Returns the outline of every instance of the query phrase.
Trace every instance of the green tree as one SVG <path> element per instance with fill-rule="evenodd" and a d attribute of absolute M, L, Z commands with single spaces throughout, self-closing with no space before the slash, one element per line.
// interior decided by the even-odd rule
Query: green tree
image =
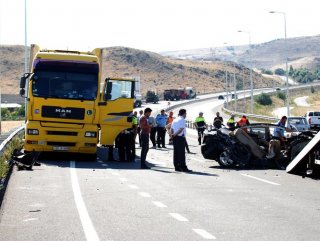
<path fill-rule="evenodd" d="M 292 65 L 290 65 L 289 76 L 291 76 L 292 77 L 294 73 L 294 69 L 293 69 Z"/>
<path fill-rule="evenodd" d="M 270 96 L 264 93 L 261 94 L 255 97 L 256 102 L 260 104 L 261 105 L 270 105 L 272 104 L 272 100 Z"/>
<path fill-rule="evenodd" d="M 276 75 L 280 75 L 281 76 L 285 75 L 285 71 L 281 68 L 277 68 L 274 72 Z"/>

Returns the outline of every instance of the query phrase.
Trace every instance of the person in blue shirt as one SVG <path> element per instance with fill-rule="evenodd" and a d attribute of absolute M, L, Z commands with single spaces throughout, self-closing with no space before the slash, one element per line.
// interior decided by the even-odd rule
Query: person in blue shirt
<path fill-rule="evenodd" d="M 290 131 L 289 129 L 285 128 L 286 123 L 287 119 L 287 117 L 286 116 L 282 116 L 282 117 L 277 124 L 277 126 L 281 127 L 283 128 L 274 128 L 274 132 L 273 134 L 274 138 L 275 138 L 279 140 L 280 140 L 282 146 L 283 144 L 286 148 L 285 142 L 285 138 L 284 133 L 285 130 Z"/>
<path fill-rule="evenodd" d="M 157 132 L 157 142 L 158 148 L 166 148 L 165 143 L 166 125 L 168 117 L 167 116 L 165 113 L 164 109 L 162 109 L 160 113 L 156 116 Z"/>

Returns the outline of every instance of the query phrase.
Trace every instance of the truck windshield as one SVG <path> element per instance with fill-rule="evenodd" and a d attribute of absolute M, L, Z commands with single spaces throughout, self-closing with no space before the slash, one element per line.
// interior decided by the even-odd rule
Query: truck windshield
<path fill-rule="evenodd" d="M 39 70 L 34 73 L 32 80 L 32 92 L 33 96 L 40 97 L 51 98 L 68 99 L 91 100 L 95 100 L 97 95 L 98 79 L 98 73 L 86 73 L 59 71 Z"/>

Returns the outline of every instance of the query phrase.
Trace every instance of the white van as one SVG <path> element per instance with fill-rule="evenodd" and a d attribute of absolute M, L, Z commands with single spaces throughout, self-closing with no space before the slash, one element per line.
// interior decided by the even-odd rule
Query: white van
<path fill-rule="evenodd" d="M 307 121 L 310 126 L 311 129 L 320 129 L 320 112 L 314 111 L 308 111 L 305 115 L 305 117 Z"/>

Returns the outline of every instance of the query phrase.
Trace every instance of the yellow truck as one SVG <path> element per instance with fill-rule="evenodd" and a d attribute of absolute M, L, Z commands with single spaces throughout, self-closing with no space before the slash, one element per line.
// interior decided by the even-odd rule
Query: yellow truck
<path fill-rule="evenodd" d="M 25 73 L 21 79 L 20 86 L 20 94 L 26 98 L 26 121 L 24 151 L 29 152 L 33 151 L 40 152 L 45 151 L 96 154 L 98 142 L 102 145 L 113 145 L 115 139 L 119 133 L 131 127 L 131 115 L 133 110 L 135 79 L 113 78 L 107 78 L 102 82 L 101 49 L 96 49 L 91 52 L 83 52 L 59 50 L 40 50 L 37 45 L 31 45 L 30 58 L 32 62 L 29 73 Z"/>

